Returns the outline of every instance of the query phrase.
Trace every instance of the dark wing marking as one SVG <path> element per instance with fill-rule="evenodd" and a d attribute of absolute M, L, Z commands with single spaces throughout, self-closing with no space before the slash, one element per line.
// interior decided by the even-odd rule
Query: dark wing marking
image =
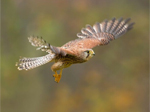
<path fill-rule="evenodd" d="M 99 43 L 98 45 L 104 45 L 109 43 L 109 41 L 116 39 L 124 34 L 128 31 L 133 28 L 134 23 L 132 23 L 128 24 L 128 23 L 130 20 L 130 18 L 123 20 L 123 18 L 115 19 L 114 17 L 113 19 L 108 21 L 108 20 L 103 21 L 105 22 L 99 23 L 95 23 L 93 27 L 89 25 L 86 25 L 86 28 L 83 28 L 81 31 L 81 33 L 78 33 L 77 36 L 82 39 L 83 39 L 94 38 L 92 39 L 96 38 Z"/>

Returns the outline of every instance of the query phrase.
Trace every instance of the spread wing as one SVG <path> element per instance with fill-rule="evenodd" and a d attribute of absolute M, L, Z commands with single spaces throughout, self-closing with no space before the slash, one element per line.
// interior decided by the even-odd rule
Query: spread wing
<path fill-rule="evenodd" d="M 95 23 L 93 27 L 89 25 L 86 25 L 86 28 L 84 28 L 80 31 L 82 32 L 77 34 L 77 36 L 80 38 L 73 41 L 68 42 L 68 43 L 61 47 L 68 49 L 73 50 L 71 49 L 75 49 L 77 50 L 82 48 L 83 49 L 90 49 L 97 46 L 102 45 L 106 45 L 111 41 L 115 39 L 116 39 L 124 34 L 128 31 L 133 28 L 134 23 L 128 23 L 130 20 L 130 18 L 123 20 L 123 18 L 117 19 L 113 18 L 113 19 L 108 21 L 106 20 L 101 23 Z"/>
<path fill-rule="evenodd" d="M 128 31 L 133 28 L 134 23 L 128 23 L 130 20 L 130 18 L 123 20 L 123 18 L 117 19 L 113 18 L 113 19 L 108 21 L 106 20 L 101 23 L 95 23 L 93 27 L 89 25 L 86 25 L 86 28 L 84 28 L 80 31 L 82 32 L 77 34 L 77 35 L 79 38 L 75 40 L 71 41 L 67 43 L 61 47 L 57 47 L 53 46 L 48 43 L 41 37 L 42 38 L 31 36 L 28 38 L 30 43 L 34 46 L 38 47 L 37 50 L 40 50 L 45 51 L 49 53 L 53 53 L 57 55 L 59 55 L 66 56 L 67 54 L 77 56 L 79 50 L 88 49 L 90 49 L 97 46 L 101 45 L 105 45 L 109 43 L 111 41 L 115 39 L 116 39 L 124 34 Z"/>
<path fill-rule="evenodd" d="M 51 54 L 62 55 L 62 56 L 66 56 L 67 54 L 74 55 L 74 53 L 70 50 L 59 47 L 56 47 L 51 45 L 45 41 L 42 37 L 35 36 L 31 36 L 29 37 L 28 38 L 28 39 L 31 44 L 32 45 L 38 48 L 36 49 L 38 50 L 45 51 Z"/>

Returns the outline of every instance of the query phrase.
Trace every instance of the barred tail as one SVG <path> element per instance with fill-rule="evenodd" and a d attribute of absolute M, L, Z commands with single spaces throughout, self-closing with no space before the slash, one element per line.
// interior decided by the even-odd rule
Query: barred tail
<path fill-rule="evenodd" d="M 27 70 L 32 69 L 47 63 L 51 61 L 52 61 L 53 58 L 54 60 L 55 54 L 48 54 L 48 55 L 40 57 L 30 58 L 25 58 L 19 59 L 19 62 L 15 64 L 17 65 L 15 66 L 18 66 L 18 70 Z"/>
<path fill-rule="evenodd" d="M 76 35 L 80 38 L 88 38 L 92 37 L 97 38 L 106 37 L 110 39 L 111 40 L 113 40 L 119 37 L 124 34 L 131 29 L 132 29 L 132 28 L 134 24 L 135 23 L 128 23 L 130 20 L 130 18 L 123 20 L 123 18 L 118 18 L 120 19 L 112 18 L 114 19 L 107 21 L 106 19 L 104 22 L 100 23 L 93 24 L 95 25 L 93 27 L 89 25 L 86 25 L 86 28 L 84 28 L 80 31 L 83 33 L 79 33 Z"/>

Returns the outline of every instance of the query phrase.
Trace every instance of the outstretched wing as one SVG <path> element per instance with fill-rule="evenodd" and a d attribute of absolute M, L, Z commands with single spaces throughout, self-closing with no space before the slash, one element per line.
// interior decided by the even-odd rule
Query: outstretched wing
<path fill-rule="evenodd" d="M 35 36 L 32 36 L 28 37 L 28 39 L 31 44 L 32 45 L 38 48 L 36 49 L 38 50 L 45 51 L 51 54 L 53 53 L 57 55 L 67 56 L 65 55 L 67 54 L 73 55 L 75 54 L 71 51 L 66 49 L 64 49 L 60 47 L 56 47 L 51 45 L 45 41 L 42 37 Z"/>
<path fill-rule="evenodd" d="M 100 23 L 95 23 L 93 27 L 89 25 L 86 25 L 86 28 L 84 28 L 80 31 L 82 32 L 77 34 L 77 36 L 80 38 L 73 41 L 68 42 L 68 43 L 61 47 L 68 49 L 77 49 L 75 50 L 82 49 L 90 49 L 97 46 L 101 45 L 105 45 L 109 43 L 111 41 L 115 39 L 116 39 L 124 34 L 128 31 L 133 28 L 134 23 L 129 23 L 128 25 L 128 23 L 130 20 L 130 18 L 123 20 L 123 18 L 118 19 L 112 18 L 114 19 L 107 21 L 106 19 L 104 22 Z"/>
<path fill-rule="evenodd" d="M 130 19 L 130 18 L 123 20 L 123 18 L 117 19 L 113 18 L 113 19 L 108 21 L 106 20 L 101 23 L 95 23 L 93 27 L 89 25 L 86 25 L 86 28 L 84 28 L 80 31 L 82 32 L 77 34 L 77 35 L 79 38 L 75 40 L 71 41 L 67 43 L 61 47 L 57 47 L 53 46 L 48 43 L 41 37 L 42 38 L 31 36 L 28 38 L 30 43 L 34 46 L 38 47 L 37 50 L 40 50 L 45 51 L 49 53 L 54 53 L 58 55 L 66 56 L 67 54 L 76 56 L 78 55 L 78 51 L 82 49 L 90 49 L 97 46 L 101 45 L 105 45 L 109 43 L 111 41 L 115 39 L 116 39 L 124 34 L 128 31 L 133 28 L 134 23 L 129 23 Z"/>

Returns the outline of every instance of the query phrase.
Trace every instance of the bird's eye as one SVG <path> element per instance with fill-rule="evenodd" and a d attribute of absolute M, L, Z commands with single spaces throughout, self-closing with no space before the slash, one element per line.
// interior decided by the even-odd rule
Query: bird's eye
<path fill-rule="evenodd" d="M 89 53 L 89 51 L 86 52 Z"/>

